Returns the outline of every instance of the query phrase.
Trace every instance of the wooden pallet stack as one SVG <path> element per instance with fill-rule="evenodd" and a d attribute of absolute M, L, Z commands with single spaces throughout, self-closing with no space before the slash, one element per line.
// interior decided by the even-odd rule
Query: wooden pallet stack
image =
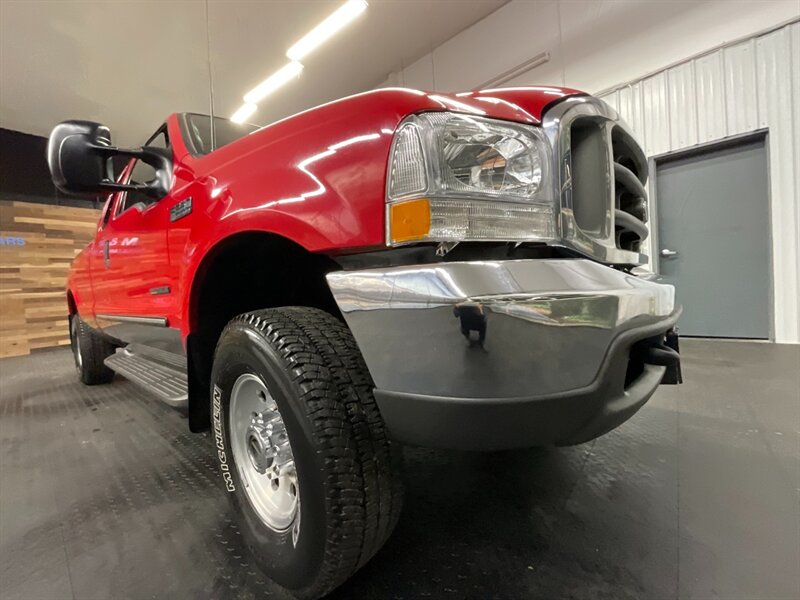
<path fill-rule="evenodd" d="M 12 201 L 0 201 L 0 357 L 24 355 L 35 349 L 69 344 L 66 297 L 65 292 L 66 276 L 72 259 L 93 238 L 100 212 L 90 207 L 83 208 Z"/>

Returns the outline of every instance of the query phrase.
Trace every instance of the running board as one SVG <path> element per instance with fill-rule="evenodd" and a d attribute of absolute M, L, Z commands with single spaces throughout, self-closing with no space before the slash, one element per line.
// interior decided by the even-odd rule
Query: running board
<path fill-rule="evenodd" d="M 115 354 L 105 359 L 105 365 L 137 385 L 156 395 L 158 398 L 174 408 L 185 409 L 188 404 L 188 383 L 186 361 L 184 357 L 162 350 L 138 344 L 131 344 L 123 348 L 118 349 Z"/>

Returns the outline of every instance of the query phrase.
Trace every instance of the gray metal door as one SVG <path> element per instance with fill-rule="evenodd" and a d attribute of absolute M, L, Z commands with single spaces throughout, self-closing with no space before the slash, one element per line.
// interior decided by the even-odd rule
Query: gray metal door
<path fill-rule="evenodd" d="M 685 307 L 679 325 L 682 335 L 765 339 L 770 337 L 771 282 L 768 171 L 765 136 L 707 149 L 677 158 L 663 159 L 657 162 L 656 183 L 658 221 L 659 269 L 666 281 L 676 286 L 677 301 Z"/>

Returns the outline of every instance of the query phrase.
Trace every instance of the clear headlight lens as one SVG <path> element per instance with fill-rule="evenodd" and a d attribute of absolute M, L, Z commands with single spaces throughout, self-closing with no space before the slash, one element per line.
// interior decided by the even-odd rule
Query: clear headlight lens
<path fill-rule="evenodd" d="M 451 118 L 445 121 L 440 145 L 443 182 L 446 189 L 458 192 L 474 192 L 500 196 L 511 196 L 527 199 L 536 193 L 542 178 L 542 158 L 535 144 L 535 140 L 514 129 L 495 123 L 490 127 L 475 119 Z"/>
<path fill-rule="evenodd" d="M 398 129 L 391 154 L 387 188 L 389 243 L 393 245 L 418 240 L 440 241 L 493 240 L 499 241 L 552 240 L 556 234 L 554 205 L 548 181 L 549 147 L 539 129 L 531 126 L 452 113 L 428 113 L 409 117 Z M 404 208 L 398 205 L 413 202 Z"/>

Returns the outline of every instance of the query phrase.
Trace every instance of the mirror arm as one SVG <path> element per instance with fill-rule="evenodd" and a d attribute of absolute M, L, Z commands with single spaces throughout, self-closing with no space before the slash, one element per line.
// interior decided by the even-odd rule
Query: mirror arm
<path fill-rule="evenodd" d="M 164 159 L 168 158 L 167 154 L 161 149 L 145 146 L 137 148 L 122 148 L 111 146 L 93 144 L 89 147 L 98 154 L 107 158 L 115 156 L 122 156 L 139 159 L 156 168 L 162 167 Z"/>
<path fill-rule="evenodd" d="M 111 192 L 128 191 L 138 191 L 143 193 L 147 193 L 148 187 L 146 184 L 121 184 L 111 181 L 107 181 L 102 184 L 105 191 Z"/>
<path fill-rule="evenodd" d="M 138 191 L 158 199 L 167 194 L 172 174 L 172 167 L 171 158 L 168 152 L 159 148 L 142 147 L 133 149 L 128 149 L 111 146 L 94 144 L 90 146 L 93 151 L 107 160 L 107 179 L 101 182 L 102 189 L 109 192 L 128 191 Z M 121 184 L 114 181 L 110 159 L 116 156 L 122 156 L 131 159 L 138 159 L 153 167 L 158 173 L 157 177 L 152 181 L 156 186 L 148 184 Z"/>

